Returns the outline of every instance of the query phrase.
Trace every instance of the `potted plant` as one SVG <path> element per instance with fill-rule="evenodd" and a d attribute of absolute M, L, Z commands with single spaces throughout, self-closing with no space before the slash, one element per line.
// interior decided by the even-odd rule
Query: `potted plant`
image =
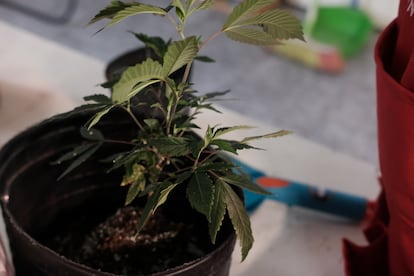
<path fill-rule="evenodd" d="M 92 23 L 105 19 L 111 20 L 105 27 L 113 25 L 131 16 L 150 13 L 168 19 L 178 32 L 178 39 L 170 41 L 165 49 L 158 38 L 145 36 L 146 46 L 161 54 L 158 60 L 150 57 L 141 63 L 128 67 L 115 84 L 111 85 L 112 96 L 94 95 L 85 98 L 89 103 L 70 112 L 53 117 L 23 132 L 6 144 L 0 152 L 0 184 L 1 202 L 17 272 L 21 274 L 74 275 L 146 274 L 173 275 L 227 275 L 236 235 L 240 244 L 243 261 L 254 243 L 248 215 L 243 204 L 242 188 L 259 193 L 267 193 L 241 172 L 224 153 L 236 154 L 239 150 L 255 148 L 249 142 L 257 139 L 277 137 L 288 133 L 283 131 L 250 137 L 237 141 L 224 138 L 227 133 L 248 128 L 248 126 L 209 126 L 201 136 L 195 135 L 195 117 L 205 109 L 216 110 L 211 100 L 227 92 L 218 92 L 199 95 L 187 79 L 194 61 L 200 59 L 199 52 L 221 33 L 236 41 L 259 45 L 278 43 L 284 39 L 294 38 L 303 39 L 299 21 L 284 10 L 274 9 L 272 0 L 246 0 L 235 6 L 220 30 L 205 39 L 195 35 L 188 36 L 185 31 L 188 19 L 199 12 L 211 8 L 213 1 L 174 0 L 165 7 L 135 2 L 127 3 L 114 0 L 92 19 Z M 158 101 L 135 100 L 138 94 L 156 93 Z M 183 75 L 177 79 L 171 76 L 184 66 Z M 143 107 L 158 111 L 155 115 L 147 111 Z"/>

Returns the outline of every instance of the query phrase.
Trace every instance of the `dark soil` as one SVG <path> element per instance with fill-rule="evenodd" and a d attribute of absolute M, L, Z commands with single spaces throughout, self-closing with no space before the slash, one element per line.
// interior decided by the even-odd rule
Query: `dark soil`
<path fill-rule="evenodd" d="M 165 219 L 164 210 L 160 207 L 150 219 L 140 233 L 136 236 L 136 228 L 142 209 L 135 207 L 123 207 L 102 222 L 91 226 L 90 218 L 82 218 L 74 225 L 61 225 L 59 234 L 54 235 L 43 241 L 43 243 L 58 253 L 70 259 L 101 271 L 124 275 L 146 275 L 162 271 L 168 268 L 174 267 L 201 257 L 211 250 L 211 245 L 202 243 L 204 239 L 195 226 Z"/>

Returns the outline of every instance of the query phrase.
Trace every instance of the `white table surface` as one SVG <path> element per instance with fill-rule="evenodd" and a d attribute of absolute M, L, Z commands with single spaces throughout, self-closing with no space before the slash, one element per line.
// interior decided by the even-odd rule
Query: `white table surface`
<path fill-rule="evenodd" d="M 2 39 L 0 46 L 0 145 L 26 127 L 51 115 L 68 110 L 81 102 L 82 97 L 90 94 L 104 92 L 96 85 L 104 81 L 104 63 L 0 21 L 0 35 Z M 270 275 L 293 276 L 299 275 L 316 276 L 328 276 L 343 275 L 343 267 L 341 241 L 344 237 L 363 244 L 364 240 L 362 236 L 360 223 L 354 223 L 307 210 L 296 208 L 289 208 L 277 202 L 265 202 L 251 217 L 255 240 L 255 244 L 246 261 L 240 264 L 240 251 L 237 246 L 233 256 L 231 276 Z M 376 169 L 373 165 L 334 151 L 293 134 L 273 140 L 265 140 L 255 144 L 267 151 L 245 151 L 239 158 L 271 175 L 312 184 L 323 188 L 330 188 L 372 198 L 376 197 L 379 189 L 376 177 Z M 221 107 L 222 114 L 211 113 L 200 115 L 199 124 L 205 126 L 209 124 L 214 125 L 218 122 L 223 125 L 247 124 L 258 126 L 255 130 L 239 132 L 241 137 L 264 132 L 278 130 L 277 126 L 267 126 Z"/>

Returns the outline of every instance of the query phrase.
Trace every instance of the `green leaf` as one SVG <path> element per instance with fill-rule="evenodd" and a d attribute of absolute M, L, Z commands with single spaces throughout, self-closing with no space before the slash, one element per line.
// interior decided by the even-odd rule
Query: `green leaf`
<path fill-rule="evenodd" d="M 128 6 L 128 4 L 126 4 L 121 1 L 111 1 L 110 4 L 109 4 L 104 8 L 90 20 L 89 24 L 91 24 L 99 21 L 103 19 L 112 19 L 114 15 L 118 12 L 122 10 Z"/>
<path fill-rule="evenodd" d="M 244 143 L 240 143 L 239 141 L 228 140 L 220 139 L 214 139 L 211 143 L 212 145 L 216 145 L 221 150 L 227 151 L 233 153 L 233 154 L 237 154 L 237 151 L 243 149 L 250 149 L 255 148 L 249 145 Z"/>
<path fill-rule="evenodd" d="M 253 18 L 244 21 L 239 24 L 242 25 L 263 25 L 266 32 L 270 34 L 274 38 L 280 40 L 297 38 L 298 39 L 304 40 L 302 28 L 300 20 L 287 11 L 277 9 L 279 10 L 274 10 L 265 12 Z"/>
<path fill-rule="evenodd" d="M 110 26 L 118 23 L 132 16 L 134 16 L 140 14 L 149 14 L 165 16 L 168 13 L 163 9 L 159 7 L 153 5 L 137 3 L 130 3 L 121 10 L 120 10 L 114 14 L 111 21 L 107 26 Z"/>
<path fill-rule="evenodd" d="M 197 169 L 197 171 L 201 172 L 216 171 L 214 172 L 221 171 L 226 171 L 234 168 L 235 166 L 234 164 L 230 164 L 225 162 L 207 162 L 203 164 Z"/>
<path fill-rule="evenodd" d="M 211 8 L 213 4 L 213 0 L 203 0 L 205 1 L 201 1 L 201 3 L 199 5 L 196 9 L 198 11 L 202 10 L 206 10 L 210 8 L 210 6 Z"/>
<path fill-rule="evenodd" d="M 140 230 L 141 231 L 146 222 L 150 216 L 154 213 L 155 207 L 156 207 L 160 197 L 160 187 L 158 186 L 151 194 L 147 199 L 143 212 L 139 221 L 137 225 L 137 228 L 138 234 Z"/>
<path fill-rule="evenodd" d="M 121 103 L 127 101 L 131 97 L 137 93 L 142 89 L 152 84 L 160 81 L 164 79 L 164 76 L 162 71 L 162 67 L 160 63 L 149 58 L 144 62 L 128 68 L 124 71 L 119 81 L 114 85 L 113 90 L 112 101 L 115 103 Z"/>
<path fill-rule="evenodd" d="M 232 12 L 229 14 L 225 23 L 223 26 L 222 30 L 225 31 L 232 28 L 237 27 L 237 23 L 240 21 L 256 15 L 257 12 L 262 10 L 275 4 L 275 0 L 245 0 L 233 8 Z"/>
<path fill-rule="evenodd" d="M 243 189 L 246 189 L 255 193 L 267 195 L 270 194 L 267 190 L 263 188 L 259 185 L 252 181 L 250 177 L 248 175 L 244 175 L 232 173 L 230 173 L 223 176 L 219 177 L 220 180 L 228 184 L 234 185 L 239 187 Z"/>
<path fill-rule="evenodd" d="M 232 40 L 244 43 L 255 45 L 273 45 L 279 43 L 279 41 L 269 34 L 267 33 L 263 30 L 258 28 L 248 27 L 244 27 L 242 28 L 238 28 L 232 29 L 225 31 L 225 35 Z"/>
<path fill-rule="evenodd" d="M 59 176 L 58 180 L 62 179 L 65 176 L 76 168 L 87 160 L 100 148 L 103 143 L 94 143 L 93 146 L 88 149 L 81 154 L 78 158 L 74 160 L 66 170 Z"/>
<path fill-rule="evenodd" d="M 142 179 L 145 186 L 145 171 L 146 171 L 144 166 L 136 163 L 131 164 L 133 165 L 128 166 L 124 175 L 122 181 L 120 185 L 122 186 L 131 185 L 138 182 L 142 184 Z"/>
<path fill-rule="evenodd" d="M 221 184 L 219 179 L 216 181 L 220 183 L 215 183 L 214 196 L 214 200 L 212 206 L 211 213 L 213 214 L 211 220 L 209 224 L 209 233 L 212 243 L 215 244 L 217 234 L 222 224 L 222 222 L 224 218 L 226 210 L 226 206 L 224 196 L 223 182 Z"/>
<path fill-rule="evenodd" d="M 156 147 L 161 154 L 163 154 L 171 156 L 182 156 L 187 154 L 190 150 L 188 142 L 186 138 L 182 137 L 167 137 L 163 138 L 157 138 L 151 139 L 148 141 L 148 145 Z"/>
<path fill-rule="evenodd" d="M 112 104 L 112 103 L 111 99 L 107 96 L 103 94 L 94 94 L 96 95 L 85 96 L 83 99 L 86 101 L 92 101 L 101 104 L 107 105 Z"/>
<path fill-rule="evenodd" d="M 254 128 L 254 127 L 246 125 L 238 125 L 230 127 L 225 127 L 217 129 L 214 134 L 214 138 L 219 137 L 227 133 L 232 132 L 238 130 L 246 130 Z"/>
<path fill-rule="evenodd" d="M 256 140 L 266 138 L 275 138 L 291 134 L 293 132 L 285 130 L 280 130 L 282 131 L 279 131 L 263 135 L 247 137 L 242 140 L 241 142 L 244 143 L 252 141 L 252 140 Z"/>
<path fill-rule="evenodd" d="M 170 43 L 170 41 L 167 42 L 162 38 L 158 36 L 149 36 L 145 34 L 141 33 L 133 33 L 135 37 L 145 44 L 146 47 L 152 49 L 157 56 L 161 58 L 164 56 L 167 50 Z"/>
<path fill-rule="evenodd" d="M 137 179 L 135 182 L 131 183 L 127 193 L 125 201 L 125 205 L 128 205 L 132 203 L 133 201 L 139 194 L 141 192 L 145 189 L 145 182 L 146 184 L 145 178 L 139 178 L 141 179 Z"/>
<path fill-rule="evenodd" d="M 92 118 L 88 125 L 88 129 L 90 129 L 98 123 L 102 117 L 106 115 L 115 105 L 111 105 L 113 106 L 108 106 L 106 107 L 102 110 L 96 113 Z"/>
<path fill-rule="evenodd" d="M 233 225 L 240 243 L 242 257 L 242 261 L 245 259 L 253 244 L 254 240 L 253 236 L 249 217 L 247 213 L 244 205 L 242 201 L 229 185 L 225 183 L 218 182 L 218 184 L 223 186 L 224 197 L 226 204 L 228 213 Z"/>
<path fill-rule="evenodd" d="M 215 61 L 215 60 L 207 56 L 198 56 L 194 59 L 201 62 L 210 63 L 214 63 Z"/>
<path fill-rule="evenodd" d="M 171 4 L 173 6 L 176 8 L 176 14 L 181 21 L 182 21 L 186 18 L 185 17 L 186 12 L 184 6 L 182 4 L 181 0 L 173 0 Z"/>
<path fill-rule="evenodd" d="M 178 184 L 174 184 L 166 182 L 163 186 L 167 186 L 161 190 L 160 195 L 160 196 L 156 205 L 154 208 L 154 212 L 160 206 L 165 203 L 168 197 L 168 196 L 171 192 Z"/>
<path fill-rule="evenodd" d="M 214 186 L 209 176 L 205 173 L 195 172 L 190 180 L 188 184 L 187 191 L 188 200 L 193 208 L 202 214 L 204 214 L 209 222 L 211 222 L 212 206 L 214 198 Z"/>
<path fill-rule="evenodd" d="M 182 67 L 193 61 L 197 55 L 198 51 L 198 45 L 196 37 L 192 36 L 183 40 L 174 42 L 169 46 L 167 52 L 164 57 L 163 68 L 164 75 L 168 76 Z"/>
<path fill-rule="evenodd" d="M 51 164 L 58 165 L 66 161 L 77 158 L 78 157 L 84 152 L 95 146 L 95 143 L 86 143 L 88 144 L 83 144 L 74 148 L 72 151 L 68 152 L 57 159 L 58 160 L 51 162 L 53 163 Z"/>

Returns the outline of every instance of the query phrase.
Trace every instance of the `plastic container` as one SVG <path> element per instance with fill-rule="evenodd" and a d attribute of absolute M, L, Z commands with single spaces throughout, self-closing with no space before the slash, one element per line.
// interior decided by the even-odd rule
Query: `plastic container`
<path fill-rule="evenodd" d="M 318 6 L 313 19 L 305 23 L 305 27 L 309 34 L 308 34 L 313 40 L 334 46 L 340 51 L 344 58 L 349 58 L 357 54 L 364 46 L 368 42 L 373 30 L 373 26 L 371 21 L 367 14 L 361 10 L 350 7 L 330 6 Z"/>

